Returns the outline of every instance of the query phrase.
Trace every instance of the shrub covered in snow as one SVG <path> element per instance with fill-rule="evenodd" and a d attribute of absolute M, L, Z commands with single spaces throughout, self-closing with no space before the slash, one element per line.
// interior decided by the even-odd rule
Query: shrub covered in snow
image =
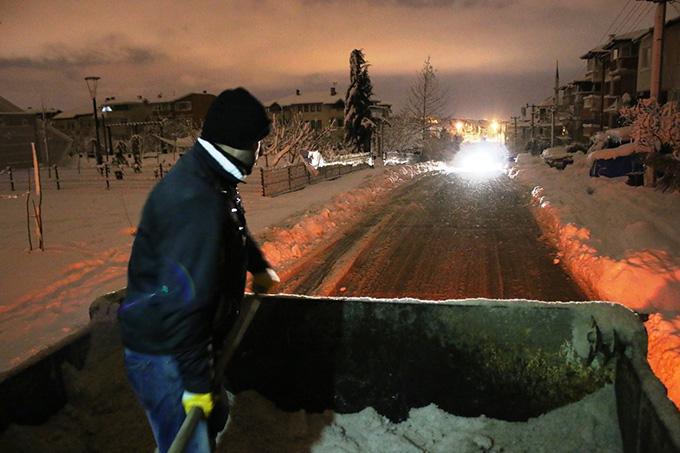
<path fill-rule="evenodd" d="M 631 126 L 631 135 L 638 148 L 648 150 L 647 163 L 653 167 L 658 176 L 657 185 L 662 191 L 671 191 L 680 190 L 680 112 L 677 101 L 672 101 L 660 106 L 655 98 L 640 100 L 636 106 L 629 108 L 625 108 L 620 111 L 621 115 Z"/>

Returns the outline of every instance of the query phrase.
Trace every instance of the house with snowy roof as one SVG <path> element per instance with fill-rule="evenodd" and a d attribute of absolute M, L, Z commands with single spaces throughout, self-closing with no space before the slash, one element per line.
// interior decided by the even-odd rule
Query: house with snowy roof
<path fill-rule="evenodd" d="M 158 97 L 150 102 L 153 110 L 153 118 L 157 119 L 168 118 L 175 118 L 191 120 L 195 128 L 200 128 L 209 108 L 216 96 L 204 90 L 200 93 L 194 92 L 188 93 L 181 96 L 165 99 L 161 93 Z"/>
<path fill-rule="evenodd" d="M 328 91 L 311 91 L 307 92 L 297 89 L 294 94 L 274 100 L 267 104 L 268 113 L 273 116 L 280 115 L 285 120 L 290 120 L 297 114 L 304 122 L 309 122 L 312 129 L 319 130 L 332 124 L 337 128 L 337 136 L 341 139 L 344 135 L 344 112 L 345 106 L 344 95 L 340 94 L 335 86 L 331 86 Z M 372 98 L 370 109 L 376 125 L 372 139 L 372 148 L 375 153 L 382 153 L 384 130 L 391 112 L 391 105 L 387 104 L 376 98 Z"/>
<path fill-rule="evenodd" d="M 35 144 L 38 160 L 43 164 L 57 164 L 65 154 L 71 142 L 70 138 L 42 121 L 43 112 L 34 110 L 24 110 L 0 96 L 0 168 L 10 167 L 15 168 L 28 167 L 32 166 L 32 150 L 31 143 Z M 49 115 L 45 114 L 46 119 L 58 111 L 49 108 Z"/>
<path fill-rule="evenodd" d="M 291 120 L 295 115 L 299 115 L 303 121 L 309 122 L 313 130 L 319 130 L 332 124 L 341 129 L 344 125 L 344 110 L 345 106 L 344 97 L 337 90 L 333 85 L 328 91 L 314 91 L 304 92 L 298 88 L 294 94 L 277 99 L 268 103 L 267 108 L 270 115 L 280 115 L 285 120 Z"/>

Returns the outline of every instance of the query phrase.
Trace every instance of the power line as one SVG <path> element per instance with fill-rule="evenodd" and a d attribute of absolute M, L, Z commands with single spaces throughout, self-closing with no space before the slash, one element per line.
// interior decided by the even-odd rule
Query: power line
<path fill-rule="evenodd" d="M 623 33 L 626 29 L 629 24 L 629 21 L 637 14 L 639 14 L 640 10 L 644 8 L 643 4 L 637 3 L 622 22 L 615 32 L 617 34 Z"/>
<path fill-rule="evenodd" d="M 655 4 L 651 3 L 645 6 L 647 6 L 647 7 L 643 9 L 642 13 L 639 15 L 631 27 L 631 31 L 635 30 L 642 19 L 648 17 L 650 12 L 654 9 L 654 5 Z"/>
<path fill-rule="evenodd" d="M 676 2 L 677 4 L 677 1 L 670 1 L 672 2 L 668 2 L 679 15 L 678 17 L 680 17 L 680 8 L 675 5 Z"/>
<path fill-rule="evenodd" d="M 626 9 L 632 4 L 633 4 L 633 0 L 628 0 L 628 1 L 619 12 L 619 13 L 616 17 L 610 24 L 599 40 L 599 42 L 602 42 L 617 21 L 621 16 Z"/>

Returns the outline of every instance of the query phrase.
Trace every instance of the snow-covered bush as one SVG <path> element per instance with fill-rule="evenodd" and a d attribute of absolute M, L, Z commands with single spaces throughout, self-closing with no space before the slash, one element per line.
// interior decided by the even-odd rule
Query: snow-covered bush
<path fill-rule="evenodd" d="M 657 185 L 661 190 L 668 191 L 680 190 L 680 112 L 677 101 L 672 101 L 660 106 L 655 98 L 641 100 L 633 107 L 621 109 L 620 114 L 631 126 L 631 136 L 638 147 L 648 150 L 647 162 L 657 173 Z"/>
<path fill-rule="evenodd" d="M 620 109 L 620 114 L 631 127 L 631 138 L 639 145 L 648 147 L 650 151 L 661 151 L 663 146 L 670 147 L 676 159 L 680 159 L 680 111 L 676 102 L 672 101 L 660 106 L 654 98 L 640 100 L 634 107 Z"/>

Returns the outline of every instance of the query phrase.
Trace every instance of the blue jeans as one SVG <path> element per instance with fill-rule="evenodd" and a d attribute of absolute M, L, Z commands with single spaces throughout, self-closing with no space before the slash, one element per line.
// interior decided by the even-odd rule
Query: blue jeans
<path fill-rule="evenodd" d="M 144 408 L 160 453 L 164 453 L 169 449 L 185 418 L 185 412 L 181 402 L 184 389 L 176 360 L 171 355 L 153 355 L 139 353 L 126 348 L 124 352 L 124 359 L 128 378 L 138 399 Z M 187 446 L 186 452 L 197 453 L 209 453 L 211 449 L 207 424 L 205 420 L 200 420 L 191 440 Z"/>

